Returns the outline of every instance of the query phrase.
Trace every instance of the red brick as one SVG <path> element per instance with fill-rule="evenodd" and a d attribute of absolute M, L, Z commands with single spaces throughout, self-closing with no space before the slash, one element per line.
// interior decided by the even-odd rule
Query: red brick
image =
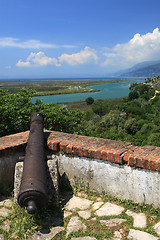
<path fill-rule="evenodd" d="M 102 153 L 102 160 L 106 161 L 107 159 L 107 152 L 110 150 L 106 149 L 108 150 L 103 150 Z"/>
<path fill-rule="evenodd" d="M 152 160 L 151 158 L 150 163 L 150 170 L 154 170 L 155 172 L 156 168 L 156 160 Z"/>
<path fill-rule="evenodd" d="M 120 150 L 115 152 L 114 156 L 115 158 L 115 163 L 116 163 L 120 164 L 121 162 L 121 155 L 126 151 L 128 150 L 126 149 L 122 149 Z"/>
<path fill-rule="evenodd" d="M 67 148 L 68 144 L 69 143 L 63 142 L 61 143 L 60 144 L 60 150 L 62 150 L 65 154 L 67 152 Z"/>
<path fill-rule="evenodd" d="M 149 168 L 149 164 L 150 162 L 152 165 L 152 169 L 153 168 L 156 168 L 154 161 L 155 158 L 157 161 L 158 157 L 159 156 L 156 156 L 154 151 L 152 152 L 143 158 L 143 167 L 144 169 L 148 169 L 151 168 L 151 165 Z M 151 158 L 152 159 L 152 163 L 151 162 Z"/>
<path fill-rule="evenodd" d="M 114 155 L 115 149 L 111 150 L 108 152 L 108 159 L 110 162 L 114 162 Z"/>
<path fill-rule="evenodd" d="M 52 146 L 51 141 L 47 143 L 48 148 L 51 150 L 52 150 Z"/>
<path fill-rule="evenodd" d="M 56 141 L 58 142 L 53 142 L 53 151 L 58 151 L 59 149 L 59 147 L 60 141 Z"/>
<path fill-rule="evenodd" d="M 148 161 L 147 159 L 143 159 L 143 167 L 144 169 L 148 169 L 149 166 Z"/>
<path fill-rule="evenodd" d="M 133 156 L 133 151 L 130 151 L 130 150 L 124 154 L 123 158 L 123 162 L 126 164 L 128 164 L 129 160 L 129 158 L 132 154 Z"/>
<path fill-rule="evenodd" d="M 150 151 L 152 152 L 146 156 L 145 155 L 145 159 L 149 160 L 155 156 L 156 156 L 156 153 L 158 153 L 154 151 Z"/>
<path fill-rule="evenodd" d="M 129 166 L 133 167 L 134 165 L 134 159 L 133 155 L 130 155 L 129 157 L 129 161 L 128 162 Z"/>
<path fill-rule="evenodd" d="M 83 156 L 84 152 L 83 154 L 84 150 L 84 148 L 86 145 L 83 140 L 83 142 L 82 142 L 81 140 L 81 142 L 77 142 L 73 143 L 73 147 L 74 155 Z"/>
<path fill-rule="evenodd" d="M 160 172 L 160 159 L 158 162 L 158 172 Z"/>
<path fill-rule="evenodd" d="M 96 149 L 91 149 L 90 152 L 89 157 L 91 158 L 95 158 Z"/>
<path fill-rule="evenodd" d="M 73 145 L 71 144 L 70 143 L 67 147 L 67 152 L 68 154 L 72 154 Z"/>
<path fill-rule="evenodd" d="M 89 147 L 88 147 L 84 149 L 84 155 L 82 156 L 87 157 L 89 156 Z"/>
<path fill-rule="evenodd" d="M 136 167 L 140 168 L 144 167 L 142 165 L 142 158 L 141 157 L 137 157 L 136 160 Z"/>
<path fill-rule="evenodd" d="M 79 154 L 78 155 L 82 157 L 83 155 L 83 147 L 81 145 L 78 149 Z"/>
<path fill-rule="evenodd" d="M 159 156 L 157 155 L 158 156 L 154 156 L 150 161 L 150 170 L 151 170 L 155 171 L 156 169 L 156 162 L 158 158 L 159 160 Z"/>
<path fill-rule="evenodd" d="M 97 150 L 97 159 L 102 159 L 101 153 L 103 153 L 101 152 L 107 148 L 103 146 L 104 147 L 102 147 L 98 149 Z"/>
<path fill-rule="evenodd" d="M 97 159 L 101 159 L 101 151 L 99 150 L 97 150 Z"/>
<path fill-rule="evenodd" d="M 148 160 L 151 158 L 153 157 L 151 156 L 154 156 L 156 152 L 153 150 L 148 148 L 148 149 L 145 150 L 143 154 L 144 158 Z"/>
<path fill-rule="evenodd" d="M 140 147 L 140 149 L 135 149 L 137 150 L 133 153 L 133 157 L 135 160 L 135 166 L 141 168 L 143 168 L 143 164 L 142 161 L 143 163 L 142 159 L 144 159 L 145 156 L 146 158 L 146 152 L 144 151 L 145 150 Z"/>
<path fill-rule="evenodd" d="M 73 146 L 73 154 L 76 155 L 77 155 L 77 151 L 78 147 L 77 146 Z"/>

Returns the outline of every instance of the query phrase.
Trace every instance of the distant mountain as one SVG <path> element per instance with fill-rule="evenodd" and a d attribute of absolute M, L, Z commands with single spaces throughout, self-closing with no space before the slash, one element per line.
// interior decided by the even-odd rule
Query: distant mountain
<path fill-rule="evenodd" d="M 140 63 L 133 66 L 132 68 L 124 70 L 124 71 L 119 72 L 120 77 L 145 77 L 160 76 L 160 59 L 159 61 L 155 61 L 149 62 L 150 61 Z"/>

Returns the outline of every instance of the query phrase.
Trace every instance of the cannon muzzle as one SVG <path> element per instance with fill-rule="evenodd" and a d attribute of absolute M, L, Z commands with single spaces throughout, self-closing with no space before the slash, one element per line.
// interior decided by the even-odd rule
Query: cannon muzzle
<path fill-rule="evenodd" d="M 31 121 L 29 137 L 26 149 L 23 171 L 22 179 L 20 187 L 20 189 L 18 197 L 18 203 L 21 207 L 25 207 L 26 208 L 28 213 L 32 214 L 36 213 L 39 209 L 45 206 L 47 200 L 46 179 L 46 164 L 45 147 L 44 143 L 43 122 L 43 115 L 39 113 L 34 113 L 31 117 Z"/>

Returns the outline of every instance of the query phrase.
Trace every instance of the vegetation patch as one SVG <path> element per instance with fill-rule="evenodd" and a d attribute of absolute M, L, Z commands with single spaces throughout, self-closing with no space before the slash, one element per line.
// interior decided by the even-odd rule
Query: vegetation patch
<path fill-rule="evenodd" d="M 0 80 L 0 89 L 5 90 L 6 90 L 10 93 L 17 93 L 22 89 L 29 89 L 27 90 L 34 89 L 35 91 L 33 95 L 34 96 L 54 95 L 61 94 L 68 94 L 77 93 L 90 92 L 94 92 L 98 91 L 98 90 L 87 88 L 86 87 L 103 83 L 107 83 L 123 81 L 125 80 L 114 79 L 113 81 L 105 79 L 104 80 L 98 79 L 92 80 L 88 79 L 84 80 L 80 80 L 76 79 L 78 80 L 35 80 L 31 81 L 29 80 L 9 81 L 5 80 L 5 81 Z"/>
<path fill-rule="evenodd" d="M 39 112 L 43 114 L 45 118 L 44 121 L 44 127 L 49 130 L 61 131 L 69 133 L 73 133 L 83 135 L 130 142 L 134 145 L 140 146 L 149 145 L 160 146 L 160 101 L 159 88 L 158 88 L 160 79 L 158 77 L 151 80 L 147 79 L 146 83 L 135 83 L 130 86 L 131 91 L 127 97 L 119 99 L 110 99 L 104 100 L 100 99 L 96 100 L 90 97 L 84 102 L 61 104 L 44 104 L 41 100 L 37 100 L 34 105 L 31 101 L 32 97 L 35 93 L 35 90 L 22 89 L 20 92 L 13 94 L 1 89 L 0 92 L 0 136 L 7 135 L 28 130 L 30 123 L 30 117 L 32 113 Z M 76 80 L 74 83 L 79 84 Z M 69 80 L 67 84 L 71 84 Z M 83 84 L 89 84 L 88 82 Z"/>

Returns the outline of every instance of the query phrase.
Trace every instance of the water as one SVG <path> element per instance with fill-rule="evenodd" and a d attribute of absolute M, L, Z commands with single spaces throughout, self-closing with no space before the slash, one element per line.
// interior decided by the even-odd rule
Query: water
<path fill-rule="evenodd" d="M 88 86 L 87 88 L 96 89 L 96 90 L 100 90 L 100 92 L 94 92 L 82 93 L 70 94 L 54 95 L 42 96 L 34 97 L 33 96 L 32 101 L 34 104 L 36 100 L 39 99 L 43 100 L 43 103 L 55 103 L 83 101 L 85 101 L 85 99 L 89 97 L 93 97 L 95 101 L 97 99 L 101 99 L 118 98 L 127 96 L 129 92 L 129 88 L 130 84 L 139 82 L 143 82 L 146 80 L 134 80 L 136 79 L 128 81 L 113 83 L 104 83 L 97 85 Z"/>

